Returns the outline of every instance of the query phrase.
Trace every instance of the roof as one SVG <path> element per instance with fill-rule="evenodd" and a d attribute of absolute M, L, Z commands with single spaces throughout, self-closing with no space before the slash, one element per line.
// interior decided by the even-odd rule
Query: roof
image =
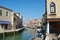
<path fill-rule="evenodd" d="M 5 9 L 11 11 L 13 11 L 11 9 L 1 6 L 0 7 L 1 8 Z"/>

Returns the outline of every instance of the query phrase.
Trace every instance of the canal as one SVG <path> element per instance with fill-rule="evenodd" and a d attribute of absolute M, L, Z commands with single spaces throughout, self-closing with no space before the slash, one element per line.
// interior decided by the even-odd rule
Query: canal
<path fill-rule="evenodd" d="M 6 36 L 3 38 L 4 37 L 0 38 L 0 40 L 28 40 L 33 37 L 36 33 L 36 31 L 37 30 L 28 28 L 26 29 L 22 31 L 21 31 L 15 35 L 7 36 Z"/>

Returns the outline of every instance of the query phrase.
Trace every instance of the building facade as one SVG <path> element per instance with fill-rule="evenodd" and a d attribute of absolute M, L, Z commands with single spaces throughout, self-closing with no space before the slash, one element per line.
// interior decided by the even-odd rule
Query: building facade
<path fill-rule="evenodd" d="M 59 29 L 60 31 L 60 3 L 59 5 L 60 0 L 46 0 L 45 3 L 46 1 L 45 7 L 46 5 L 46 10 L 44 15 L 43 16 L 43 25 L 44 25 L 46 29 L 46 33 L 50 34 L 51 33 L 60 33 Z"/>
<path fill-rule="evenodd" d="M 28 18 L 27 25 L 28 28 L 31 27 L 31 20 L 29 19 Z"/>
<path fill-rule="evenodd" d="M 9 30 L 17 28 L 16 27 L 16 23 L 19 27 L 19 24 L 23 24 L 21 23 L 23 22 L 20 23 L 20 18 L 21 20 L 20 15 L 18 17 L 17 13 L 14 12 L 10 9 L 6 8 L 2 6 L 0 6 L 0 30 Z M 18 23 L 14 21 L 17 21 L 15 20 L 19 21 Z"/>
<path fill-rule="evenodd" d="M 33 29 L 35 27 L 40 28 L 41 27 L 41 23 L 42 23 L 41 19 L 34 19 L 30 21 L 30 24 Z"/>
<path fill-rule="evenodd" d="M 41 19 L 33 19 L 31 22 L 31 24 L 32 26 L 41 27 L 41 21 L 42 23 Z"/>
<path fill-rule="evenodd" d="M 21 28 L 23 27 L 22 16 L 21 17 L 20 13 L 14 13 L 14 25 L 16 29 Z"/>

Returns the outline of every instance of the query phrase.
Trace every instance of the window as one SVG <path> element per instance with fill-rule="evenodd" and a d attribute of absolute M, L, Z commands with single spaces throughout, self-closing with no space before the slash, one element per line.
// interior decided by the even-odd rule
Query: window
<path fill-rule="evenodd" d="M 6 16 L 8 16 L 8 12 L 6 12 Z"/>
<path fill-rule="evenodd" d="M 2 16 L 2 10 L 0 10 L 0 16 Z"/>
<path fill-rule="evenodd" d="M 14 21 L 16 21 L 16 18 L 14 18 Z"/>
<path fill-rule="evenodd" d="M 54 2 L 51 2 L 50 7 L 50 13 L 55 14 L 56 12 L 56 7 Z"/>

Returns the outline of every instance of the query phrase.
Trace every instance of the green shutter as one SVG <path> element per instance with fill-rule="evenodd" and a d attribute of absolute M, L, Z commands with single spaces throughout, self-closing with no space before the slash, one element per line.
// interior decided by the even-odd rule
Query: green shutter
<path fill-rule="evenodd" d="M 14 21 L 16 21 L 16 18 L 14 18 Z"/>
<path fill-rule="evenodd" d="M 8 12 L 6 12 L 6 16 L 8 16 Z"/>
<path fill-rule="evenodd" d="M 2 16 L 2 10 L 0 10 L 0 16 Z"/>

